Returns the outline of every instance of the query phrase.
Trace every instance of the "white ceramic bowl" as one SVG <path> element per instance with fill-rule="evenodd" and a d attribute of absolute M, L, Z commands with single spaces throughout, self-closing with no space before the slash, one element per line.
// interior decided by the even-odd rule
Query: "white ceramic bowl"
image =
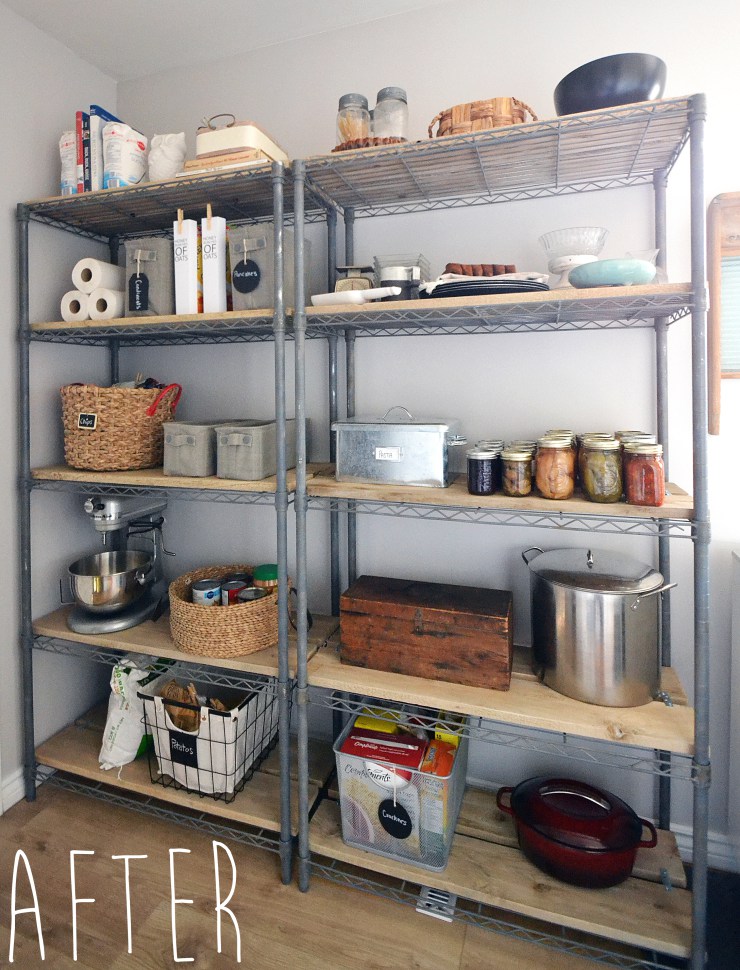
<path fill-rule="evenodd" d="M 597 256 L 601 251 L 608 235 L 608 229 L 597 227 L 572 227 L 552 231 L 541 235 L 539 239 L 549 259 L 574 255 L 586 255 Z"/>

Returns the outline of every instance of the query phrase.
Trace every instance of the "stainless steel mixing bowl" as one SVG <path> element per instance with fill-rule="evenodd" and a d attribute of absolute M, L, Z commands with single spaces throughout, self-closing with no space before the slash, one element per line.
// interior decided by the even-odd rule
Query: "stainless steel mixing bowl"
<path fill-rule="evenodd" d="M 105 552 L 86 556 L 74 562 L 69 568 L 71 590 L 77 604 L 87 610 L 97 613 L 110 613 L 120 610 L 139 599 L 154 578 L 153 564 L 150 556 L 146 552 L 127 550 L 116 552 Z"/>

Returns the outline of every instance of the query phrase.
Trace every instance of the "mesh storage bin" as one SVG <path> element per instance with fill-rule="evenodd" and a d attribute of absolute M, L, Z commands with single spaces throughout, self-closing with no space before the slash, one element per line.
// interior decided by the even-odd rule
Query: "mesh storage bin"
<path fill-rule="evenodd" d="M 341 752 L 341 747 L 353 728 L 353 719 L 334 744 L 337 766 L 343 839 L 347 843 L 377 854 L 403 861 L 431 870 L 443 870 L 447 864 L 451 844 L 464 793 L 467 767 L 468 739 L 461 738 L 451 773 L 445 777 L 405 768 L 401 770 L 394 766 L 402 781 L 389 783 L 378 768 L 387 764 Z"/>
<path fill-rule="evenodd" d="M 232 425 L 222 425 L 217 432 L 217 474 L 219 478 L 242 480 L 260 480 L 276 474 L 277 466 L 277 430 L 276 421 L 248 420 Z M 295 467 L 295 419 L 289 419 L 285 421 L 286 433 L 286 448 L 287 468 Z"/>
<path fill-rule="evenodd" d="M 199 695 L 216 694 L 229 710 L 221 711 L 205 705 L 198 706 L 168 699 L 143 690 L 137 694 L 143 700 L 145 733 L 153 737 L 153 746 L 149 755 L 150 775 L 152 782 L 229 802 L 240 792 L 275 744 L 278 728 L 277 682 L 272 678 L 254 676 L 258 684 L 246 693 L 220 687 L 195 687 Z M 193 731 L 182 730 L 174 724 L 171 716 L 178 709 L 192 711 L 199 728 Z M 178 677 L 178 682 L 187 681 L 186 677 Z"/>

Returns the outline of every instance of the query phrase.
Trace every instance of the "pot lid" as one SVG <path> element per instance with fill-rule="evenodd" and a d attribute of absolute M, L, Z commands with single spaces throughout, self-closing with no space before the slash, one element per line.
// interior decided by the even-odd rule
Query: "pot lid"
<path fill-rule="evenodd" d="M 511 793 L 511 806 L 516 819 L 546 837 L 567 846 L 596 852 L 619 851 L 636 847 L 641 840 L 643 823 L 630 806 L 613 794 L 576 780 L 538 776 L 520 783 Z"/>
<path fill-rule="evenodd" d="M 663 576 L 651 566 L 627 556 L 599 549 L 560 549 L 543 553 L 530 560 L 528 564 L 532 572 L 551 583 L 573 589 L 619 594 L 626 593 L 646 593 L 663 585 Z"/>

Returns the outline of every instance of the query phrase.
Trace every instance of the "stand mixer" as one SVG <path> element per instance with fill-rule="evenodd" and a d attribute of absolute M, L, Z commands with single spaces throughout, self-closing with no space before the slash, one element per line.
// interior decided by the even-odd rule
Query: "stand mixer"
<path fill-rule="evenodd" d="M 76 604 L 67 617 L 68 628 L 80 633 L 95 634 L 116 632 L 130 628 L 161 612 L 166 600 L 167 587 L 162 576 L 162 555 L 175 555 L 164 548 L 162 537 L 163 518 L 160 513 L 166 508 L 166 500 L 155 497 L 129 498 L 93 496 L 86 500 L 83 507 L 101 538 L 106 551 L 89 555 L 76 561 L 69 567 L 70 585 Z"/>

